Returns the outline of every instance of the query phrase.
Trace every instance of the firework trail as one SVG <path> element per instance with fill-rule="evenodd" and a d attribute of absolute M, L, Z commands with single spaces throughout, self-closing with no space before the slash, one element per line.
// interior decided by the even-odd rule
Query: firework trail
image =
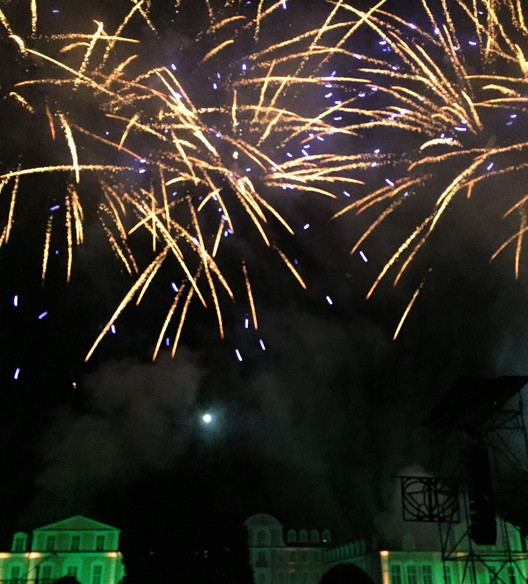
<path fill-rule="evenodd" d="M 333 198 L 348 186 L 362 183 L 354 174 L 369 165 L 363 155 L 335 151 L 331 145 L 335 137 L 354 137 L 357 129 L 341 124 L 342 100 L 327 101 L 332 89 L 363 81 L 359 78 L 337 75 L 332 60 L 348 55 L 345 46 L 353 34 L 375 11 L 362 15 L 349 10 L 339 1 L 318 26 L 270 43 L 259 40 L 269 36 L 266 26 L 285 17 L 288 3 L 259 1 L 256 15 L 248 16 L 237 11 L 240 3 L 230 2 L 220 10 L 205 2 L 207 24 L 198 36 L 200 52 L 192 79 L 200 79 L 199 92 L 179 70 L 179 61 L 163 62 L 152 66 L 142 53 L 143 40 L 133 33 L 140 24 L 156 39 L 158 30 L 149 13 L 150 2 L 133 2 L 116 30 L 110 34 L 100 21 L 90 33 L 41 33 L 36 4 L 31 2 L 31 27 L 24 37 L 15 30 L 8 15 L 0 11 L 0 20 L 19 61 L 31 63 L 35 74 L 14 84 L 8 98 L 31 119 L 46 119 L 47 137 L 53 152 L 62 151 L 58 162 L 33 166 L 22 160 L 3 172 L 0 187 L 8 193 L 10 202 L 1 242 L 7 243 L 16 221 L 20 184 L 25 178 L 49 174 L 63 176 L 65 185 L 61 201 L 50 206 L 46 222 L 42 275 L 45 279 L 59 209 L 65 217 L 68 280 L 71 275 L 75 247 L 84 241 L 86 176 L 99 185 L 100 195 L 97 213 L 110 246 L 134 281 L 89 351 L 88 359 L 131 301 L 139 303 L 164 268 L 180 274 L 172 280 L 172 298 L 157 341 L 154 359 L 173 319 L 177 327 L 171 344 L 174 355 L 191 300 L 214 308 L 220 332 L 223 336 L 222 299 L 235 299 L 235 292 L 220 266 L 222 251 L 248 221 L 263 243 L 305 287 L 304 278 L 271 235 L 278 228 L 291 235 L 296 230 L 280 212 L 281 202 L 293 196 L 314 194 Z M 257 320 L 249 266 L 239 256 L 238 267 L 255 329 Z M 150 259 L 144 260 L 146 235 L 151 243 Z M 139 254 L 134 247 L 136 239 L 141 242 Z"/>
<path fill-rule="evenodd" d="M 528 32 L 521 3 L 514 0 L 472 2 L 461 0 L 449 4 L 443 0 L 439 11 L 423 0 L 421 25 L 381 10 L 364 18 L 385 54 L 382 58 L 362 54 L 355 57 L 361 62 L 356 74 L 369 79 L 359 87 L 363 103 L 342 109 L 352 120 L 348 128 L 367 137 L 374 131 L 382 146 L 369 156 L 374 169 L 385 174 L 384 183 L 371 189 L 336 215 L 351 212 L 362 214 L 374 213 L 374 218 L 354 245 L 352 252 L 358 251 L 372 233 L 382 225 L 406 212 L 422 212 L 422 217 L 385 263 L 367 294 L 368 298 L 384 278 L 393 273 L 395 286 L 415 257 L 442 223 L 455 202 L 462 198 L 470 199 L 482 209 L 493 208 L 505 222 L 505 229 L 510 231 L 491 258 L 508 249 L 513 249 L 516 278 L 519 273 L 519 259 L 526 230 L 526 205 L 528 198 L 524 189 L 528 143 L 523 127 L 528 96 L 526 95 Z M 398 325 L 396 335 L 423 285 L 422 281 Z M 363 14 L 351 6 L 346 6 L 354 15 Z"/>

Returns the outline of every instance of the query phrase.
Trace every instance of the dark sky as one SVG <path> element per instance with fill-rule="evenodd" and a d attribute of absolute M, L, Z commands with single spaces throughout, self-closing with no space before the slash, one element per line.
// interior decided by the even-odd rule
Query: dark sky
<path fill-rule="evenodd" d="M 233 285 L 237 302 L 221 297 L 225 318 L 225 338 L 220 340 L 213 310 L 192 306 L 175 359 L 163 350 L 155 363 L 150 359 L 164 316 L 170 305 L 173 264 L 155 280 L 141 306 L 129 308 L 86 365 L 83 357 L 130 284 L 98 226 L 96 189 L 89 178 L 81 185 L 86 210 L 85 243 L 76 250 L 71 283 L 65 283 L 64 233 L 57 236 L 58 257 L 53 257 L 44 284 L 41 280 L 42 245 L 46 226 L 43 211 L 58 198 L 65 181 L 53 175 L 21 180 L 12 239 L 0 249 L 0 390 L 2 394 L 0 438 L 4 493 L 0 499 L 1 533 L 5 547 L 13 530 L 80 512 L 121 527 L 136 543 L 176 524 L 193 533 L 195 547 L 220 536 L 213 526 L 225 524 L 235 531 L 251 512 L 269 512 L 291 526 L 328 527 L 339 537 L 353 538 L 376 531 L 393 505 L 392 477 L 406 468 L 432 470 L 435 451 L 421 420 L 460 375 L 522 375 L 528 371 L 525 354 L 527 305 L 525 276 L 515 281 L 512 253 L 489 263 L 490 256 L 509 231 L 492 205 L 464 200 L 457 202 L 397 287 L 385 280 L 368 301 L 366 294 L 387 259 L 424 212 L 420 202 L 377 231 L 362 247 L 368 262 L 348 251 L 374 216 L 358 217 L 351 213 L 333 221 L 329 218 L 346 203 L 306 194 L 284 198 L 283 191 L 267 193 L 297 232 L 292 239 L 271 221 L 268 232 L 296 264 L 308 286 L 304 291 L 281 261 L 264 246 L 247 218 L 219 261 Z M 7 98 L 16 80 L 34 76 L 46 67 L 19 58 L 2 30 L 10 67 L 2 71 L 2 98 L 8 105 L 2 120 L 1 170 L 58 163 L 69 151 L 50 144 L 43 103 L 57 99 L 50 88 L 31 95 L 41 107 L 34 115 L 19 111 Z M 158 34 L 134 22 L 129 34 L 142 40 L 141 59 L 150 66 L 178 61 L 191 96 L 201 105 L 213 104 L 217 94 L 203 87 L 211 82 L 207 67 L 197 65 L 211 41 L 199 32 L 207 21 L 206 11 L 190 10 L 184 1 L 174 22 L 153 5 Z M 43 31 L 84 30 L 86 18 L 59 1 L 39 3 L 39 25 Z M 248 309 L 239 256 L 246 257 L 257 304 L 259 331 L 244 329 Z M 261 46 L 288 36 L 295 27 L 299 2 L 289 2 L 288 26 L 262 30 Z M 118 2 L 114 12 L 89 2 L 95 18 L 105 18 L 115 30 L 127 2 Z M 83 92 L 66 102 L 77 116 L 94 116 L 94 127 L 99 129 L 97 108 L 84 108 Z M 404 308 L 422 281 L 423 288 L 396 341 L 391 340 Z M 323 2 L 313 2 L 308 12 L 316 24 L 327 9 Z M 12 28 L 27 36 L 29 17 L 18 13 Z M 134 243 L 138 258 L 148 257 L 149 240 L 139 237 Z M 339 142 L 338 153 L 360 147 L 349 139 Z M 251 50 L 251 42 L 240 37 L 239 59 Z M 378 50 L 375 43 L 362 39 L 361 51 Z M 2 223 L 6 220 L 10 202 L 2 201 Z M 366 137 L 369 150 L 380 136 L 374 133 Z M 204 425 L 200 415 L 212 413 L 213 423 Z M 43 45 L 43 36 L 27 41 Z"/>

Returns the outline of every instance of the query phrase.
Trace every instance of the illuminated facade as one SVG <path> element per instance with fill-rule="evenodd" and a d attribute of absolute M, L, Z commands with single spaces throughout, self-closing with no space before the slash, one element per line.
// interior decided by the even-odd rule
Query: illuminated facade
<path fill-rule="evenodd" d="M 292 529 L 285 531 L 282 525 L 275 517 L 267 514 L 256 514 L 247 519 L 245 523 L 248 533 L 248 538 L 250 562 L 253 572 L 255 584 L 316 584 L 325 570 L 325 552 L 331 543 L 331 534 L 329 530 L 307 529 L 296 530 Z"/>
<path fill-rule="evenodd" d="M 463 524 L 452 532 L 452 543 L 457 545 L 458 551 L 447 562 L 440 548 L 439 539 L 437 525 L 419 526 L 407 524 L 408 532 L 390 549 L 380 549 L 375 540 L 368 542 L 361 540 L 338 546 L 332 545 L 328 531 L 285 530 L 278 520 L 267 514 L 258 514 L 249 518 L 245 523 L 247 529 L 251 566 L 253 570 L 255 584 L 317 584 L 322 574 L 335 565 L 352 561 L 372 576 L 376 584 L 525 584 L 528 580 L 528 552 L 517 528 L 507 522 L 501 521 L 495 546 L 462 546 L 464 528 Z"/>
<path fill-rule="evenodd" d="M 14 533 L 11 552 L 0 553 L 0 582 L 11 584 L 50 584 L 60 578 L 67 576 L 74 578 L 81 584 L 118 584 L 125 576 L 122 554 L 119 550 L 119 541 L 120 531 L 112 526 L 78 515 L 35 529 L 30 536 L 25 532 Z"/>

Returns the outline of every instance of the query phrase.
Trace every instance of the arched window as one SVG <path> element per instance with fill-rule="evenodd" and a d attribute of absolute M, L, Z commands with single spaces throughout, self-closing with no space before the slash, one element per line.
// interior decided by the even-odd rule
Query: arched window
<path fill-rule="evenodd" d="M 289 529 L 287 535 L 287 542 L 290 543 L 296 543 L 297 539 L 296 532 L 294 529 Z"/>
<path fill-rule="evenodd" d="M 320 535 L 318 530 L 317 529 L 313 529 L 310 533 L 310 541 L 313 543 L 319 543 L 320 541 Z"/>
<path fill-rule="evenodd" d="M 22 552 L 26 551 L 27 547 L 27 533 L 19 532 L 14 535 L 13 539 L 12 550 L 14 552 Z"/>
<path fill-rule="evenodd" d="M 324 529 L 322 533 L 322 539 L 324 543 L 330 543 L 332 540 L 330 531 L 328 529 Z"/>
<path fill-rule="evenodd" d="M 77 579 L 79 571 L 79 569 L 77 565 L 73 565 L 69 564 L 71 565 L 66 565 L 64 569 L 64 576 L 68 576 Z"/>
<path fill-rule="evenodd" d="M 306 529 L 301 529 L 299 532 L 299 542 L 303 543 L 307 543 L 308 541 L 308 533 Z"/>
<path fill-rule="evenodd" d="M 259 530 L 257 533 L 257 545 L 261 546 L 266 545 L 267 541 L 267 535 L 265 530 Z"/>
<path fill-rule="evenodd" d="M 91 576 L 91 580 L 90 584 L 102 584 L 103 576 L 103 565 L 101 564 L 94 564 L 92 567 Z"/>
<path fill-rule="evenodd" d="M 39 584 L 51 584 L 52 578 L 53 580 L 52 566 L 45 564 L 41 564 L 38 569 L 38 580 Z"/>
<path fill-rule="evenodd" d="M 22 580 L 22 568 L 19 564 L 14 564 L 10 566 L 8 574 L 8 580 L 9 584 L 18 584 L 23 581 Z"/>

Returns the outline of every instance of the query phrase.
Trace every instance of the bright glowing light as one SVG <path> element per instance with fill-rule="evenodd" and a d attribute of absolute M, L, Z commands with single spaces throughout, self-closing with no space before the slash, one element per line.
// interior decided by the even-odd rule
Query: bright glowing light
<path fill-rule="evenodd" d="M 2 101 L 21 110 L 31 124 L 43 119 L 50 142 L 41 146 L 65 153 L 61 162 L 30 168 L 17 161 L 0 176 L 0 189 L 6 201 L 0 245 L 7 243 L 19 208 L 16 195 L 24 178 L 53 174 L 64 183 L 64 193 L 54 193 L 53 205 L 41 198 L 45 231 L 41 274 L 44 281 L 58 234 L 64 237 L 57 263 L 64 257 L 66 280 L 70 280 L 75 249 L 84 242 L 85 206 L 95 199 L 109 248 L 131 279 L 130 289 L 118 303 L 88 353 L 87 360 L 127 306 L 141 301 L 154 281 L 161 281 L 169 297 L 154 356 L 170 333 L 175 352 L 192 301 L 214 310 L 220 337 L 224 337 L 224 306 L 240 298 L 250 307 L 253 325 L 257 329 L 256 309 L 248 276 L 264 277 L 245 268 L 244 257 L 236 258 L 238 275 L 242 270 L 245 290 L 235 290 L 225 276 L 236 273 L 219 260 L 246 246 L 230 244 L 242 232 L 253 230 L 264 249 L 277 256 L 303 288 L 305 279 L 275 241 L 295 234 L 281 211 L 284 198 L 318 195 L 348 203 L 336 207 L 336 217 L 351 211 L 374 217 L 351 249 L 368 261 L 360 246 L 376 230 L 396 217 L 399 208 L 420 199 L 417 223 L 393 249 L 367 295 L 391 272 L 396 283 L 439 225 L 455 199 L 464 197 L 484 206 L 475 191 L 495 197 L 498 217 L 517 222 L 494 256 L 511 249 L 517 275 L 526 226 L 528 199 L 523 191 L 528 143 L 521 134 L 510 136 L 504 122 L 522 126 L 525 107 L 528 35 L 518 0 L 482 3 L 488 17 L 480 18 L 469 0 L 458 0 L 463 18 L 455 22 L 445 1 L 436 13 L 423 1 L 425 29 L 386 12 L 383 0 L 364 12 L 345 0 L 313 27 L 295 36 L 289 27 L 279 27 L 287 2 L 261 0 L 252 16 L 228 1 L 216 10 L 207 1 L 209 25 L 202 35 L 208 42 L 193 44 L 193 76 L 204 81 L 188 85 L 176 65 L 186 54 L 155 66 L 145 56 L 142 40 L 128 38 L 127 29 L 139 23 L 156 35 L 149 3 L 131 2 L 116 35 L 110 35 L 99 22 L 85 34 L 65 32 L 52 36 L 37 28 L 36 9 L 26 38 L 11 28 L 8 2 L 0 12 L 0 25 L 25 63 L 30 60 L 36 77 L 16 83 Z M 380 39 L 370 55 L 353 46 L 355 31 L 368 26 Z M 87 196 L 84 187 L 89 177 L 89 191 L 98 181 L 101 193 Z M 395 143 L 403 150 L 408 143 L 419 144 L 410 152 L 389 151 Z M 86 108 L 71 107 L 81 91 Z M 298 224 L 307 230 L 310 224 L 303 216 Z M 382 167 L 391 178 L 378 177 Z M 276 35 L 263 34 L 266 26 Z"/>
<path fill-rule="evenodd" d="M 211 414 L 207 413 L 206 413 L 202 415 L 202 420 L 205 424 L 209 424 L 212 422 L 213 418 Z"/>

